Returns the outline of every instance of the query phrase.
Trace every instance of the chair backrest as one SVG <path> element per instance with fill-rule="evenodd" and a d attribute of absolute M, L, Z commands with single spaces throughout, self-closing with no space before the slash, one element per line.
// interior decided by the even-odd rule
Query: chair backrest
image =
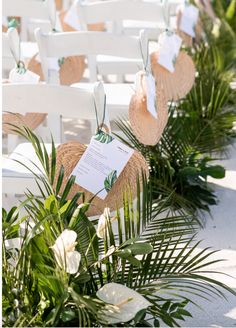
<path fill-rule="evenodd" d="M 83 29 L 87 29 L 87 24 L 95 24 L 95 23 L 111 21 L 115 23 L 117 28 L 123 20 L 127 20 L 162 23 L 165 24 L 166 14 L 167 14 L 166 7 L 166 1 L 162 2 L 145 2 L 141 0 L 112 0 L 92 2 L 84 2 L 80 0 L 74 0 L 77 7 L 79 20 Z"/>
<path fill-rule="evenodd" d="M 2 10 L 2 14 L 5 16 L 11 16 L 26 17 L 38 19 L 49 19 L 48 12 L 48 6 L 49 0 L 42 1 L 36 0 L 3 0 Z"/>
<path fill-rule="evenodd" d="M 2 88 L 2 94 L 3 98 L 2 105 L 3 110 L 15 113 L 24 114 L 28 112 L 44 113 L 60 115 L 65 117 L 69 117 L 83 119 L 94 119 L 96 116 L 96 109 L 98 109 L 98 117 L 103 116 L 104 102 L 105 97 L 104 94 L 103 84 L 100 82 L 94 85 L 94 90 L 88 90 L 64 86 L 44 84 L 4 84 Z M 95 109 L 95 101 L 96 103 L 96 107 Z"/>
<path fill-rule="evenodd" d="M 56 13 L 55 0 L 46 0 L 42 1 L 38 0 L 3 0 L 2 11 L 2 15 L 6 17 L 16 16 L 21 18 L 20 26 L 21 32 L 21 37 L 22 41 L 28 41 L 28 33 L 27 29 L 30 22 L 34 21 L 33 27 L 42 27 L 42 24 L 46 24 L 45 31 L 48 31 L 55 27 L 58 22 L 58 19 Z"/>
<path fill-rule="evenodd" d="M 143 59 L 143 63 L 147 63 L 148 57 L 148 44 L 145 32 L 143 30 L 140 34 L 140 37 L 117 35 L 111 33 L 101 32 L 82 31 L 74 32 L 53 33 L 43 34 L 40 29 L 36 29 L 35 33 L 35 37 L 38 44 L 39 50 L 44 76 L 46 81 L 50 82 L 50 69 L 48 65 L 48 58 L 58 58 L 71 56 L 88 55 L 96 56 L 97 55 L 104 55 L 134 59 Z M 119 69 L 114 65 L 110 74 L 115 74 L 120 73 Z M 136 70 L 140 69 L 138 66 Z"/>

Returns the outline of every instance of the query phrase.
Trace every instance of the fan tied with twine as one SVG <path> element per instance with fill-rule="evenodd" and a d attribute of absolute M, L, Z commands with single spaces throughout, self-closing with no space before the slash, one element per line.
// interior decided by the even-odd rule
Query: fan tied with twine
<path fill-rule="evenodd" d="M 59 74 L 60 84 L 63 85 L 71 85 L 71 84 L 79 82 L 82 78 L 86 67 L 85 61 L 85 57 L 83 56 L 69 56 L 65 58 L 63 58 L 63 62 L 60 66 Z M 28 69 L 32 71 L 40 76 L 40 80 L 43 81 L 44 79 L 43 73 L 41 65 L 41 63 L 35 58 L 39 55 L 37 54 L 33 56 L 28 65 Z M 66 11 L 62 11 L 59 16 L 61 23 L 63 32 L 68 32 L 75 31 L 74 29 L 64 22 L 64 17 L 66 13 Z"/>
<path fill-rule="evenodd" d="M 186 95 L 191 89 L 194 83 L 195 79 L 195 68 L 194 63 L 191 57 L 185 52 L 181 51 L 178 56 L 176 60 L 175 67 L 175 71 L 172 73 L 158 63 L 158 52 L 151 53 L 151 65 L 152 71 L 156 81 L 157 90 L 163 90 L 166 99 L 172 101 L 170 100 L 176 101 L 186 96 Z"/>
<path fill-rule="evenodd" d="M 79 82 L 82 78 L 84 73 L 85 68 L 85 64 L 84 57 L 82 56 L 68 56 L 70 57 L 63 58 L 63 62 L 60 67 L 59 73 L 60 83 L 62 85 L 71 85 L 71 84 Z M 30 59 L 28 66 L 28 69 L 37 74 L 40 76 L 40 81 L 44 81 L 44 77 L 41 65 L 41 63 L 35 58 L 39 55 L 37 54 Z"/>
<path fill-rule="evenodd" d="M 108 206 L 112 211 L 123 206 L 123 193 L 127 187 L 130 189 L 134 198 L 135 197 L 137 190 L 136 180 L 138 175 L 141 183 L 142 180 L 142 174 L 149 175 L 148 166 L 143 156 L 139 152 L 135 151 L 134 152 L 127 164 L 104 200 L 103 200 L 96 196 L 94 198 L 88 211 L 88 215 L 92 216 L 103 213 L 104 208 Z M 71 141 L 57 147 L 56 152 L 57 156 L 56 171 L 56 177 L 55 182 L 57 179 L 62 165 L 64 168 L 64 176 L 61 188 L 61 192 L 65 187 L 67 181 L 75 167 L 85 151 L 87 147 L 79 142 L 75 141 Z M 84 192 L 86 201 L 87 201 L 95 195 L 75 183 L 72 187 L 68 197 L 70 200 L 77 192 Z M 77 203 L 81 203 L 81 199 L 79 199 Z"/>
<path fill-rule="evenodd" d="M 184 32 L 180 30 L 180 24 L 182 16 L 182 13 L 180 9 L 177 14 L 177 27 L 176 32 L 182 39 L 184 43 L 187 47 L 192 47 L 193 43 L 193 37 Z M 199 17 L 196 25 L 195 28 L 195 39 L 196 43 L 199 43 L 201 39 L 202 30 L 202 26 L 200 18 Z"/>
<path fill-rule="evenodd" d="M 20 127 L 26 126 L 32 130 L 36 129 L 45 119 L 47 115 L 46 113 L 27 113 L 24 115 L 18 114 L 20 113 L 15 114 L 11 113 L 4 113 L 2 118 L 3 128 L 3 133 L 10 134 L 15 134 L 17 133 L 13 130 L 15 129 L 13 125 Z"/>
<path fill-rule="evenodd" d="M 168 110 L 167 101 L 162 90 L 158 89 L 156 91 L 157 117 L 157 119 L 148 111 L 147 106 L 147 100 L 145 76 L 145 73 L 140 72 L 140 84 L 138 89 L 131 99 L 129 106 L 129 120 L 133 131 L 135 135 L 140 142 L 145 145 L 156 145 L 160 139 L 168 120 Z"/>

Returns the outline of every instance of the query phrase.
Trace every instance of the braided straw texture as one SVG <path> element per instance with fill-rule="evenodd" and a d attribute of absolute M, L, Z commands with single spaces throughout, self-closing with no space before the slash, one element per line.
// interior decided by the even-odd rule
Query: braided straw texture
<path fill-rule="evenodd" d="M 3 125 L 2 129 L 3 133 L 10 134 L 15 134 L 17 133 L 12 130 L 15 128 L 10 125 L 8 125 L 9 123 L 17 126 L 18 127 L 26 126 L 32 130 L 36 129 L 45 119 L 47 115 L 46 113 L 27 113 L 24 115 L 19 114 L 5 113 L 7 114 L 3 114 L 2 121 Z"/>
<path fill-rule="evenodd" d="M 142 171 L 148 177 L 149 173 L 147 164 L 143 156 L 138 152 L 134 150 L 134 153 L 121 173 L 118 179 L 115 183 L 113 187 L 104 200 L 103 200 L 96 196 L 93 200 L 91 205 L 88 211 L 88 215 L 92 216 L 102 214 L 105 207 L 109 207 L 112 211 L 123 206 L 123 193 L 128 186 L 132 193 L 135 198 L 137 190 L 136 181 L 138 174 L 141 182 L 142 180 Z M 65 173 L 61 189 L 60 193 L 64 189 L 68 179 L 79 160 L 85 151 L 87 147 L 83 144 L 76 141 L 72 141 L 61 145 L 57 149 L 57 154 L 56 177 L 57 179 L 61 166 L 65 167 L 64 168 Z M 90 199 L 94 196 L 92 193 L 81 187 L 75 183 L 72 188 L 67 198 L 70 199 L 78 192 L 84 192 L 86 201 Z M 79 199 L 78 203 L 81 203 L 82 199 Z"/>
<path fill-rule="evenodd" d="M 158 89 L 156 92 L 157 106 L 157 119 L 153 117 L 147 109 L 146 85 L 144 76 L 141 76 L 142 84 L 141 88 L 132 96 L 129 106 L 129 120 L 133 131 L 135 135 L 140 142 L 145 145 L 156 145 L 160 139 L 168 120 L 168 109 L 167 102 L 162 91 Z"/>
<path fill-rule="evenodd" d="M 195 79 L 195 68 L 194 63 L 191 57 L 185 52 L 181 51 L 178 56 L 176 62 L 175 67 L 175 71 L 172 73 L 159 64 L 157 63 L 158 57 L 158 52 L 151 53 L 151 63 L 152 71 L 156 81 L 157 90 L 163 90 L 165 95 L 165 99 L 170 100 L 176 101 L 184 97 L 191 89 L 194 83 Z"/>
<path fill-rule="evenodd" d="M 2 32 L 5 33 L 6 33 L 8 29 L 7 26 L 6 26 L 2 24 Z"/>
<path fill-rule="evenodd" d="M 71 85 L 71 84 L 79 82 L 82 78 L 84 73 L 85 68 L 85 64 L 84 57 L 82 56 L 69 56 L 64 59 L 64 63 L 61 65 L 59 73 L 60 79 L 60 84 L 63 85 Z M 41 63 L 36 60 L 37 54 L 36 55 L 32 57 L 28 64 L 28 69 L 33 72 L 39 75 L 40 77 L 40 81 L 43 81 L 44 79 Z"/>
<path fill-rule="evenodd" d="M 62 9 L 63 5 L 63 0 L 55 0 L 56 10 L 59 11 Z"/>

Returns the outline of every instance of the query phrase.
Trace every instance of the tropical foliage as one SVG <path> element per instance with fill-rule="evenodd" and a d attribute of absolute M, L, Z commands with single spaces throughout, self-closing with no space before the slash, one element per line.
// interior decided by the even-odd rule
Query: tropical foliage
<path fill-rule="evenodd" d="M 210 165 L 211 159 L 208 155 L 204 155 L 193 146 L 188 138 L 188 133 L 191 133 L 191 128 L 185 131 L 181 125 L 184 121 L 182 116 L 174 117 L 174 109 L 170 117 L 166 128 L 159 143 L 155 146 L 143 146 L 136 138 L 132 132 L 131 128 L 128 123 L 124 123 L 123 121 L 117 122 L 117 124 L 129 140 L 121 139 L 125 142 L 141 151 L 149 163 L 150 169 L 150 184 L 152 184 L 153 198 L 165 197 L 166 193 L 170 193 L 169 201 L 166 205 L 174 212 L 177 210 L 192 216 L 201 224 L 200 218 L 202 211 L 209 211 L 209 205 L 216 205 L 216 199 L 214 194 L 207 182 L 207 177 L 211 176 L 215 178 L 223 178 L 225 173 L 223 167 L 218 165 Z"/>
<path fill-rule="evenodd" d="M 172 195 L 169 206 L 174 210 L 178 209 L 193 215 L 197 218 L 204 218 L 204 211 L 209 211 L 209 205 L 215 205 L 217 200 L 213 191 L 207 182 L 207 177 L 224 178 L 224 168 L 218 165 L 211 164 L 215 160 L 227 156 L 228 146 L 235 140 L 236 132 L 234 126 L 236 119 L 236 89 L 232 87 L 235 76 L 235 62 L 236 36 L 235 32 L 227 19 L 230 15 L 235 18 L 235 10 L 233 15 L 233 0 L 227 6 L 219 5 L 222 1 L 215 1 L 215 5 L 223 7 L 219 10 L 223 16 L 221 21 L 212 22 L 210 18 L 203 15 L 204 39 L 200 44 L 194 44 L 193 49 L 187 49 L 194 60 L 197 72 L 194 86 L 185 98 L 176 103 L 169 106 L 169 118 L 168 123 L 160 141 L 156 146 L 152 147 L 142 145 L 135 136 L 126 119 L 118 121 L 117 124 L 124 134 L 122 140 L 132 147 L 136 148 L 141 151 L 150 164 L 151 181 L 155 198 L 162 197 L 163 191 L 168 192 Z M 213 25 L 219 23 L 219 33 L 215 34 Z M 227 25 L 230 33 L 224 31 Z"/>
<path fill-rule="evenodd" d="M 85 199 L 84 194 L 79 192 L 72 199 L 67 198 L 76 179 L 72 175 L 68 180 L 66 186 L 62 188 L 64 168 L 60 167 L 59 174 L 56 174 L 56 149 L 52 139 L 50 156 L 43 142 L 27 127 L 20 128 L 13 126 L 13 130 L 32 143 L 41 166 L 31 170 L 39 190 L 40 198 L 27 189 L 24 202 L 8 211 L 3 209 L 2 220 L 3 241 L 2 246 L 2 300 L 3 326 L 8 327 L 101 327 L 105 326 L 138 327 L 167 325 L 172 327 L 181 325 L 185 318 L 191 316 L 188 303 L 200 303 L 201 298 L 210 300 L 214 297 L 224 297 L 224 291 L 235 292 L 222 283 L 207 276 L 208 265 L 219 261 L 212 258 L 214 250 L 199 248 L 196 232 L 202 222 L 199 218 L 199 214 L 209 210 L 209 205 L 216 204 L 217 200 L 207 181 L 207 177 L 222 178 L 225 173 L 223 166 L 213 164 L 214 159 L 227 155 L 227 147 L 236 135 L 234 130 L 236 93 L 231 84 L 235 77 L 236 57 L 236 6 L 234 0 L 224 1 L 214 0 L 213 5 L 219 20 L 211 20 L 203 15 L 204 39 L 203 44 L 195 44 L 193 49 L 188 49 L 195 62 L 197 74 L 194 87 L 185 99 L 169 106 L 169 120 L 160 142 L 154 146 L 145 146 L 136 139 L 128 123 L 116 122 L 126 136 L 120 138 L 127 144 L 138 149 L 148 161 L 150 172 L 149 182 L 143 173 L 142 180 L 137 179 L 137 194 L 133 196 L 128 185 L 123 192 L 123 210 L 118 209 L 112 214 L 107 207 L 99 218 L 89 218 L 87 212 L 93 199 Z M 108 192 L 117 179 L 115 170 L 103 182 Z M 94 138 L 103 143 L 112 142 L 113 137 L 101 131 Z"/>
<path fill-rule="evenodd" d="M 128 186 L 124 193 L 124 211 L 117 210 L 113 217 L 107 208 L 98 220 L 91 221 L 85 214 L 91 202 L 86 200 L 77 207 L 77 199 L 84 196 L 80 192 L 72 199 L 66 199 L 74 180 L 72 176 L 59 197 L 58 193 L 64 172 L 62 166 L 57 181 L 55 176 L 56 158 L 56 151 L 53 141 L 50 158 L 43 143 L 27 128 L 15 129 L 31 142 L 43 167 L 41 174 L 35 174 L 35 180 L 41 190 L 41 197 L 36 197 L 28 191 L 25 200 L 18 208 L 14 207 L 8 213 L 3 209 L 3 244 L 2 248 L 3 258 L 3 326 L 64 326 L 75 326 L 79 327 L 92 326 L 158 326 L 163 322 L 170 326 L 179 326 L 180 321 L 191 315 L 186 308 L 193 295 L 209 299 L 216 296 L 223 297 L 222 289 L 231 289 L 203 274 L 207 264 L 216 262 L 210 258 L 213 251 L 197 249 L 199 243 L 191 236 L 196 226 L 194 222 L 188 222 L 183 215 L 173 216 L 165 211 L 167 199 L 153 202 L 152 191 L 145 178 L 137 182 L 137 199 L 135 207 Z M 139 193 L 142 181 L 143 193 Z M 25 214 L 21 214 L 23 208 Z"/>

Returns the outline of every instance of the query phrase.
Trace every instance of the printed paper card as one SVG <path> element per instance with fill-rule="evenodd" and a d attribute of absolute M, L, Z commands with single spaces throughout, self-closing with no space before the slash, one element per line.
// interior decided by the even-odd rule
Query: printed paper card
<path fill-rule="evenodd" d="M 40 76 L 29 70 L 23 69 L 15 68 L 11 70 L 9 74 L 9 81 L 12 83 L 39 83 L 40 77 Z"/>
<path fill-rule="evenodd" d="M 156 97 L 156 93 L 155 80 L 152 74 L 147 74 L 146 76 L 145 74 L 146 86 L 147 105 L 148 112 L 149 111 L 154 118 L 157 118 L 157 108 Z"/>
<path fill-rule="evenodd" d="M 130 148 L 111 136 L 102 131 L 92 138 L 89 145 L 74 169 L 71 175 L 76 176 L 76 183 L 96 195 L 101 199 L 105 199 L 108 193 L 112 188 L 124 168 L 135 150 Z"/>
<path fill-rule="evenodd" d="M 179 29 L 192 37 L 195 37 L 195 29 L 198 19 L 199 14 L 199 10 L 196 6 L 189 4 L 185 4 L 185 6 L 182 12 L 182 14 Z"/>
<path fill-rule="evenodd" d="M 160 35 L 158 42 L 159 53 L 157 62 L 162 66 L 172 73 L 174 73 L 176 60 L 179 54 L 180 48 L 182 43 L 182 39 L 176 34 L 170 31 L 166 31 Z"/>
<path fill-rule="evenodd" d="M 73 4 L 67 12 L 64 18 L 64 22 L 76 30 L 80 30 L 81 29 L 80 27 L 78 15 L 77 10 L 77 4 Z"/>

